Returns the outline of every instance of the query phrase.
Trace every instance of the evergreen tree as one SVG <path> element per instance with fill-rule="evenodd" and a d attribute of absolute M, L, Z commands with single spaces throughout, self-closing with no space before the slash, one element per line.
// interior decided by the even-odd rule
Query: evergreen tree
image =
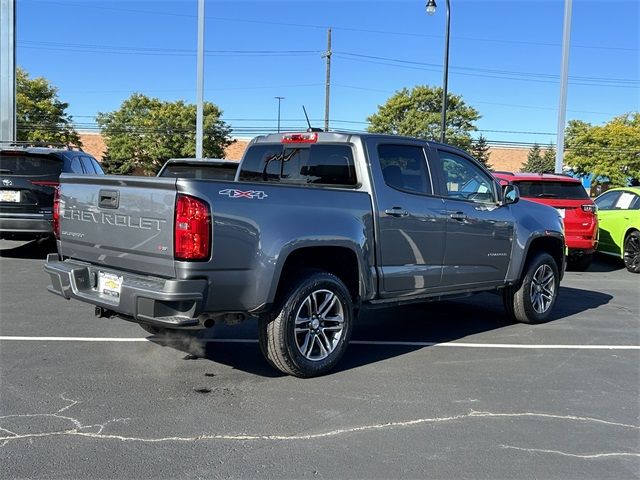
<path fill-rule="evenodd" d="M 529 151 L 526 163 L 521 168 L 521 172 L 538 173 L 553 173 L 555 166 L 555 155 L 553 147 L 550 145 L 548 149 L 542 155 L 540 147 L 536 142 Z"/>
<path fill-rule="evenodd" d="M 486 138 L 481 134 L 478 139 L 474 142 L 471 148 L 471 154 L 478 160 L 484 164 L 487 168 L 491 168 L 493 166 L 489 163 L 490 151 L 489 153 L 490 148 L 487 143 Z"/>

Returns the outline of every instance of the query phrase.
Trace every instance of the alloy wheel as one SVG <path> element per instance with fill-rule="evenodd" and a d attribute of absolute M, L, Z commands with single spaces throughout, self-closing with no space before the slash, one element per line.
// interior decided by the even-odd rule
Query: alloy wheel
<path fill-rule="evenodd" d="M 344 326 L 344 311 L 342 303 L 336 294 L 329 290 L 321 289 L 313 292 L 303 301 L 297 312 L 295 320 L 295 337 L 297 348 L 306 359 L 313 361 L 319 361 L 328 357 L 339 345 Z"/>
<path fill-rule="evenodd" d="M 531 280 L 530 295 L 531 303 L 535 311 L 539 314 L 545 313 L 550 307 L 554 298 L 556 285 L 554 273 L 551 267 L 544 263 L 537 268 Z"/>

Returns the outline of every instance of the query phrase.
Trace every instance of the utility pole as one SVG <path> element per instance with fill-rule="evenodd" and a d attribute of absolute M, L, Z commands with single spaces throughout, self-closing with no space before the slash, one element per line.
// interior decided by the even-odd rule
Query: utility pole
<path fill-rule="evenodd" d="M 332 50 L 331 49 L 331 27 L 328 30 L 328 34 L 327 51 L 321 56 L 326 59 L 326 74 L 325 97 L 325 114 L 324 131 L 329 131 L 329 120 L 330 98 L 330 83 L 331 61 Z"/>
<path fill-rule="evenodd" d="M 0 0 L 0 113 L 0 142 L 15 142 L 17 138 L 16 125 L 16 72 L 15 55 L 16 51 L 15 20 L 15 16 L 16 4 L 15 0 Z"/>
<path fill-rule="evenodd" d="M 204 68 L 204 0 L 198 0 L 198 36 L 197 59 L 197 71 L 196 114 L 196 145 L 195 158 L 203 158 L 203 108 L 204 86 L 204 76 L 203 72 Z"/>
<path fill-rule="evenodd" d="M 565 0 L 562 53 L 561 74 L 557 134 L 556 150 L 555 173 L 562 173 L 563 169 L 564 145 L 564 135 L 566 119 L 567 90 L 568 82 L 569 56 L 570 37 L 571 29 L 572 5 L 572 0 Z"/>
<path fill-rule="evenodd" d="M 281 104 L 281 100 L 282 100 L 286 97 L 278 96 L 273 97 L 278 100 L 278 106 L 277 125 L 277 131 L 279 134 L 280 130 L 280 120 Z"/>

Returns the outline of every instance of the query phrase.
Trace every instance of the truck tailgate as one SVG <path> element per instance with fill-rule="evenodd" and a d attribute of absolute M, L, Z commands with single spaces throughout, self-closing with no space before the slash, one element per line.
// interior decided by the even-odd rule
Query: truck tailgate
<path fill-rule="evenodd" d="M 176 179 L 168 178 L 119 176 L 83 176 L 62 174 L 60 188 L 60 232 L 59 253 L 63 256 L 113 268 L 165 277 L 176 277 L 173 256 L 173 236 L 174 210 L 176 198 Z"/>

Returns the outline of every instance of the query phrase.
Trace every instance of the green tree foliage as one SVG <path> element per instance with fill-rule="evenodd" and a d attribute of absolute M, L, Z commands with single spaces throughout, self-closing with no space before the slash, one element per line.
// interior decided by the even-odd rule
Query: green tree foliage
<path fill-rule="evenodd" d="M 487 143 L 486 138 L 481 134 L 478 139 L 474 142 L 471 148 L 471 152 L 472 156 L 484 164 L 487 168 L 491 168 L 493 166 L 489 163 L 490 151 L 489 153 L 490 148 Z"/>
<path fill-rule="evenodd" d="M 72 118 L 66 111 L 68 104 L 59 100 L 57 94 L 57 88 L 52 86 L 44 77 L 30 78 L 28 73 L 19 66 L 16 71 L 16 119 L 17 129 L 16 136 L 18 141 L 70 144 L 81 146 L 81 142 L 79 136 L 73 127 Z"/>
<path fill-rule="evenodd" d="M 598 177 L 608 177 L 612 185 L 626 186 L 630 179 L 640 180 L 640 111 L 616 117 L 604 125 L 600 126 L 593 126 L 585 122 L 574 120 L 569 122 L 565 133 L 567 152 L 564 162 L 573 168 L 577 174 L 592 174 Z"/>
<path fill-rule="evenodd" d="M 107 147 L 103 165 L 109 173 L 128 174 L 139 168 L 147 175 L 155 175 L 165 161 L 170 158 L 193 157 L 195 153 L 196 106 L 182 101 L 170 102 L 148 97 L 135 92 L 131 97 L 124 101 L 118 110 L 107 113 L 99 113 L 97 119 Z M 230 138 L 231 129 L 220 117 L 222 112 L 218 107 L 209 102 L 205 102 L 203 107 L 204 113 L 203 156 L 207 157 L 224 158 L 224 148 L 234 142 Z"/>
<path fill-rule="evenodd" d="M 554 173 L 555 169 L 555 151 L 552 145 L 549 145 L 543 153 L 537 143 L 531 147 L 528 154 L 527 161 L 521 168 L 521 172 L 540 173 Z"/>
<path fill-rule="evenodd" d="M 372 115 L 367 119 L 370 124 L 367 131 L 375 133 L 395 134 L 416 137 L 431 140 L 439 140 L 440 134 L 442 95 L 442 89 L 437 87 L 417 86 L 410 90 L 405 87 L 393 95 L 385 104 L 378 107 L 378 112 Z M 447 98 L 446 142 L 468 151 L 472 142 L 470 132 L 477 130 L 474 122 L 480 118 L 479 112 L 472 107 L 465 104 L 462 97 L 448 93 Z"/>

